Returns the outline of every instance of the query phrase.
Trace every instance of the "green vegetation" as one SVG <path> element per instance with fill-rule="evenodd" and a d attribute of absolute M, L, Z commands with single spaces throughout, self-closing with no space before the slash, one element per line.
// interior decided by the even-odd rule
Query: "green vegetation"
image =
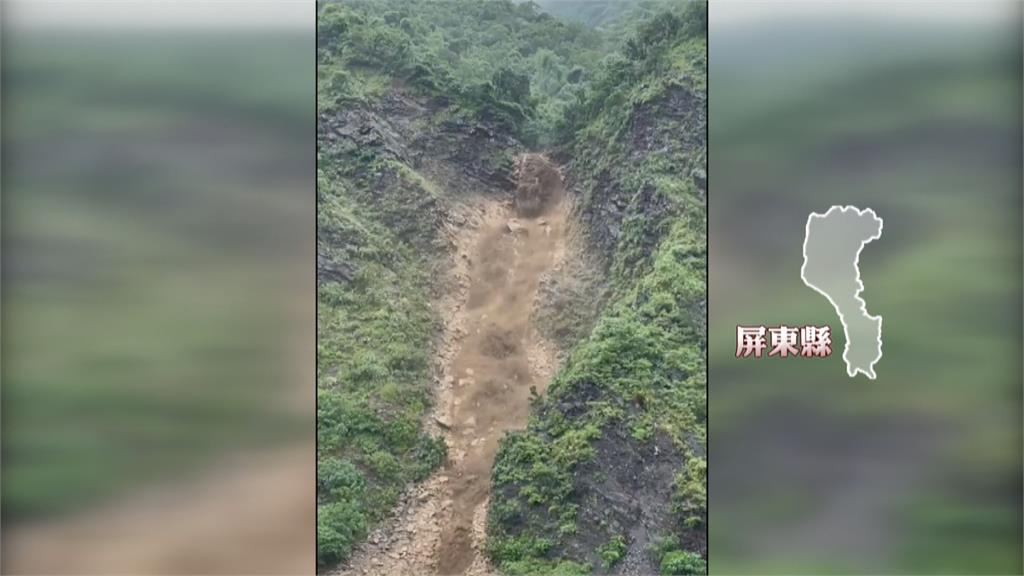
<path fill-rule="evenodd" d="M 382 0 L 353 0 L 323 5 L 318 20 L 319 49 L 318 72 L 321 111 L 336 110 L 348 103 L 371 101 L 386 91 L 393 81 L 400 81 L 420 95 L 437 98 L 450 104 L 450 114 L 485 121 L 496 121 L 528 143 L 543 143 L 568 105 L 572 104 L 611 44 L 606 37 L 577 23 L 567 23 L 540 11 L 534 3 L 503 0 L 415 0 L 395 3 Z"/>
<path fill-rule="evenodd" d="M 619 429 L 638 444 L 654 442 L 657 437 L 668 437 L 683 461 L 671 487 L 674 520 L 669 528 L 679 541 L 702 542 L 706 519 L 706 463 L 701 446 L 706 444 L 705 303 L 706 270 L 705 203 L 698 181 L 707 157 L 704 143 L 705 35 L 706 6 L 693 2 L 652 18 L 624 43 L 623 53 L 609 56 L 578 105 L 570 109 L 560 128 L 564 151 L 574 159 L 572 177 L 582 190 L 580 207 L 595 246 L 606 251 L 613 296 L 590 335 L 577 346 L 543 398 L 538 400 L 527 432 L 509 435 L 501 447 L 494 470 L 488 545 L 492 560 L 504 570 L 532 561 L 538 575 L 557 562 L 570 560 L 608 568 L 625 553 L 625 542 L 616 534 L 584 558 L 568 551 L 568 542 L 580 542 L 593 527 L 579 525 L 578 518 L 591 504 L 588 483 L 601 481 L 577 471 L 603 457 L 597 442 L 613 442 Z M 678 552 L 659 560 L 667 570 L 703 570 L 703 544 L 698 551 Z M 624 206 L 618 221 L 608 221 L 606 206 Z M 541 550 L 525 544 L 539 541 L 552 543 Z"/>
<path fill-rule="evenodd" d="M 659 492 L 672 498 L 675 533 L 704 532 L 705 509 L 703 447 L 705 410 L 704 356 L 705 216 L 703 197 L 690 173 L 703 169 L 704 4 L 645 3 L 607 16 L 600 30 L 554 18 L 530 3 L 475 0 L 390 2 L 383 0 L 353 0 L 319 5 L 318 87 L 320 112 L 318 203 L 318 566 L 343 562 L 368 531 L 390 512 L 405 486 L 426 476 L 444 460 L 443 444 L 420 426 L 430 404 L 430 365 L 438 323 L 429 305 L 437 262 L 447 249 L 440 232 L 456 181 L 437 179 L 439 163 L 479 164 L 485 172 L 506 168 L 514 151 L 500 139 L 536 147 L 555 145 L 575 160 L 572 177 L 584 192 L 580 204 L 610 278 L 610 300 L 592 332 L 579 342 L 545 398 L 539 398 L 528 432 L 507 437 L 494 468 L 488 554 L 506 574 L 583 574 L 615 565 L 629 551 L 625 538 L 607 533 L 584 558 L 564 555 L 566 541 L 582 537 L 578 517 L 588 504 L 576 499 L 575 469 L 602 456 L 597 444 L 615 428 L 642 445 L 670 445 L 680 469 L 663 481 Z M 577 415 L 559 409 L 583 388 L 597 394 Z M 622 204 L 622 223 L 601 221 L 602 207 Z M 463 142 L 475 127 L 487 131 L 490 147 Z M 617 239 L 604 232 L 612 223 L 622 231 Z M 395 111 L 397 102 L 417 112 Z"/>
<path fill-rule="evenodd" d="M 671 4 L 670 0 L 640 0 L 629 2 L 618 0 L 537 0 L 537 4 L 545 11 L 564 20 L 581 23 L 590 28 L 595 28 L 611 32 L 610 37 L 621 37 L 614 34 L 629 26 L 635 21 L 649 18 Z"/>
<path fill-rule="evenodd" d="M 621 535 L 616 535 L 604 545 L 598 548 L 597 552 L 605 569 L 609 569 L 620 561 L 625 554 L 628 548 L 625 540 Z"/>
<path fill-rule="evenodd" d="M 707 572 L 706 560 L 699 554 L 688 551 L 680 550 L 678 542 L 672 538 L 660 538 L 648 546 L 648 552 L 652 555 L 660 575 L 665 576 L 703 574 Z"/>
<path fill-rule="evenodd" d="M 347 264 L 349 277 L 345 282 L 320 282 L 318 286 L 317 434 L 319 450 L 317 488 L 320 511 L 318 518 L 318 563 L 335 563 L 347 557 L 353 544 L 365 535 L 366 529 L 388 513 L 407 483 L 422 479 L 444 460 L 444 442 L 422 434 L 420 421 L 431 399 L 427 381 L 435 324 L 424 289 L 429 270 L 415 254 L 415 242 L 400 239 L 413 233 L 417 239 L 432 239 L 430 216 L 414 210 L 434 199 L 432 190 L 419 178 L 396 172 L 401 186 L 380 191 L 375 203 L 362 196 L 372 189 L 352 171 L 331 168 L 322 172 L 318 188 L 320 256 Z M 387 191 L 402 195 L 405 204 L 388 202 Z M 383 169 L 387 166 L 371 160 L 366 164 Z"/>
<path fill-rule="evenodd" d="M 429 363 L 438 326 L 428 303 L 432 272 L 445 249 L 439 234 L 445 191 L 411 165 L 415 162 L 376 140 L 326 139 L 320 134 L 318 188 L 318 487 L 318 566 L 343 562 L 370 528 L 390 512 L 402 490 L 411 482 L 422 479 L 444 460 L 444 443 L 421 432 L 421 422 L 430 403 Z M 578 25 L 567 25 L 538 11 L 534 5 L 470 0 L 402 2 L 366 0 L 320 5 L 318 23 L 318 93 L 321 118 L 356 112 L 354 131 L 383 126 L 387 116 L 378 109 L 384 98 L 398 89 L 432 107 L 415 129 L 426 131 L 449 122 L 476 122 L 521 138 L 536 140 L 551 131 L 558 108 L 571 100 L 601 56 L 603 41 L 598 34 Z M 481 151 L 481 160 L 487 170 L 498 170 L 510 164 L 510 150 Z"/>
<path fill-rule="evenodd" d="M 692 552 L 682 551 L 670 551 L 662 557 L 660 565 L 660 574 L 663 576 L 685 576 L 699 574 L 703 574 L 707 572 L 706 562 L 699 555 Z"/>

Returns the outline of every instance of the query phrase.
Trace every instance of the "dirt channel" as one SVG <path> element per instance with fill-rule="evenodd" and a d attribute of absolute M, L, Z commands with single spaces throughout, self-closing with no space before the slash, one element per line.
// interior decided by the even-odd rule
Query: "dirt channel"
<path fill-rule="evenodd" d="M 484 199 L 461 207 L 448 232 L 455 247 L 449 290 L 439 306 L 445 320 L 444 338 L 437 360 L 436 403 L 430 426 L 445 436 L 450 458 L 439 472 L 404 497 L 395 516 L 372 533 L 341 573 L 365 575 L 425 574 L 491 574 L 484 553 L 485 523 L 491 468 L 499 442 L 506 432 L 526 426 L 531 395 L 543 393 L 556 367 L 554 348 L 538 334 L 531 321 L 541 278 L 558 266 L 565 257 L 570 209 L 557 168 L 541 155 L 527 154 L 517 160 L 518 184 L 515 201 Z"/>

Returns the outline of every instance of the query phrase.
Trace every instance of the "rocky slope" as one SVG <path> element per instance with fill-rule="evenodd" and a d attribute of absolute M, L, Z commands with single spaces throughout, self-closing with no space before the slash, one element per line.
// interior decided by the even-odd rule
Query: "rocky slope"
<path fill-rule="evenodd" d="M 469 231 L 485 226 L 492 208 L 513 209 L 514 160 L 529 143 L 560 142 L 552 157 L 562 164 L 571 212 L 565 232 L 583 248 L 539 278 L 530 320 L 557 349 L 544 352 L 543 383 L 562 361 L 548 395 L 534 398 L 528 429 L 501 441 L 482 513 L 473 515 L 473 553 L 482 552 L 485 521 L 487 558 L 473 556 L 470 571 L 674 573 L 702 572 L 705 553 L 704 209 L 705 5 L 680 4 L 652 19 L 603 61 L 597 57 L 610 42 L 521 5 L 503 1 L 399 2 L 355 0 L 320 7 L 318 67 L 318 566 L 370 573 L 437 569 L 443 518 L 454 509 L 442 480 L 461 449 L 444 410 L 456 378 L 445 372 L 462 338 L 452 319 L 473 257 Z"/>
<path fill-rule="evenodd" d="M 544 133 L 560 107 L 586 79 L 603 46 L 600 37 L 580 26 L 568 26 L 530 6 L 507 1 L 347 0 L 318 3 L 318 198 L 317 267 L 318 289 L 318 482 L 318 567 L 326 571 L 343 563 L 374 528 L 391 515 L 396 503 L 408 501 L 412 484 L 428 477 L 446 461 L 446 439 L 430 416 L 439 405 L 439 361 L 449 348 L 444 303 L 460 292 L 450 281 L 451 257 L 486 203 L 502 199 L 512 184 L 513 159 L 522 147 L 519 141 Z"/>
<path fill-rule="evenodd" d="M 578 573 L 679 574 L 704 572 L 706 555 L 706 297 L 706 126 L 704 6 L 696 4 L 645 25 L 627 45 L 624 58 L 612 59 L 570 121 L 570 136 L 561 152 L 593 252 L 603 255 L 611 292 L 593 329 L 576 347 L 541 401 L 526 433 L 512 434 L 503 445 L 494 469 L 488 543 L 492 558 L 506 573 Z"/>
<path fill-rule="evenodd" d="M 444 105 L 394 86 L 377 102 L 355 104 L 343 111 L 322 112 L 318 118 L 319 173 L 317 274 L 318 278 L 318 560 L 325 567 L 345 559 L 376 523 L 388 516 L 409 482 L 425 479 L 445 458 L 445 445 L 437 427 L 427 427 L 429 408 L 435 401 L 433 352 L 439 345 L 441 320 L 433 303 L 451 287 L 441 280 L 448 256 L 459 249 L 449 231 L 466 224 L 466 206 L 481 197 L 501 198 L 511 190 L 511 154 L 520 146 L 493 124 L 449 119 Z"/>

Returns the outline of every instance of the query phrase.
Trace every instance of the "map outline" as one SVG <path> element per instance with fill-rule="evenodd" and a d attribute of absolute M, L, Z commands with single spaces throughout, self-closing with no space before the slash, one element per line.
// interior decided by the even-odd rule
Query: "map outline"
<path fill-rule="evenodd" d="M 865 246 L 869 243 L 881 238 L 884 226 L 884 221 L 871 207 L 860 209 L 851 205 L 837 205 L 832 205 L 823 215 L 813 211 L 808 215 L 805 227 L 805 233 L 802 249 L 803 262 L 801 268 L 800 275 L 803 283 L 825 297 L 836 312 L 843 327 L 844 337 L 844 344 L 843 359 L 847 366 L 848 377 L 855 378 L 858 372 L 862 373 L 871 380 L 875 380 L 877 376 L 873 367 L 883 358 L 883 341 L 882 337 L 883 319 L 881 315 L 872 316 L 867 310 L 865 301 L 860 295 L 865 289 L 862 279 L 859 266 L 859 258 Z M 869 215 L 878 221 L 879 225 L 877 233 L 861 241 L 853 260 L 856 287 L 853 296 L 858 305 L 859 310 L 871 321 L 877 320 L 879 325 L 878 338 L 878 355 L 868 366 L 867 371 L 858 366 L 851 369 L 851 363 L 848 359 L 850 341 L 848 325 L 843 313 L 831 295 L 809 282 L 805 275 L 808 262 L 807 255 L 807 246 L 810 236 L 810 224 L 815 217 L 825 219 L 835 211 L 846 212 L 850 210 L 855 211 L 860 216 Z"/>

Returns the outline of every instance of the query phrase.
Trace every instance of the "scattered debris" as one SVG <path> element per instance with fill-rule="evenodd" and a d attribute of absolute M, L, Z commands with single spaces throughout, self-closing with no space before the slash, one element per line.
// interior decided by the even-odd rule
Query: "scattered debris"
<path fill-rule="evenodd" d="M 506 227 L 508 231 L 513 234 L 517 234 L 521 233 L 526 234 L 527 232 L 523 226 L 518 220 L 513 218 L 506 223 Z"/>

